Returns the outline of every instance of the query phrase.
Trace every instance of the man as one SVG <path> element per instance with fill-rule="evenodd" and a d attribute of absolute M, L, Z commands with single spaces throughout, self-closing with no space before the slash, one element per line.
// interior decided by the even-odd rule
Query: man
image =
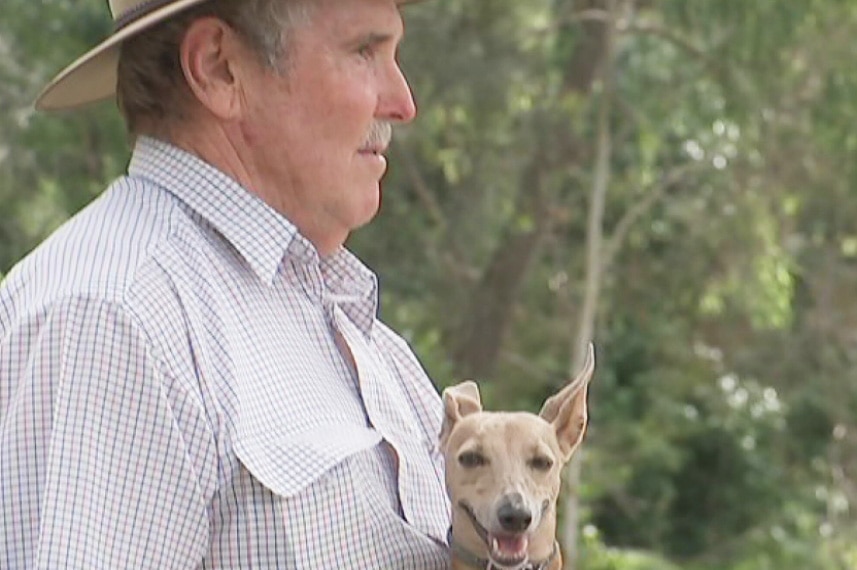
<path fill-rule="evenodd" d="M 135 145 L 128 173 L 12 270 L 0 290 L 0 568 L 444 568 L 447 564 L 448 507 L 436 439 L 442 414 L 438 394 L 405 343 L 376 319 L 376 277 L 342 246 L 349 233 L 376 215 L 391 123 L 409 122 L 416 114 L 412 96 L 395 58 L 403 29 L 397 0 L 110 0 L 117 29 L 111 37 L 67 68 L 44 90 L 36 104 L 39 109 L 71 108 L 116 95 Z"/>

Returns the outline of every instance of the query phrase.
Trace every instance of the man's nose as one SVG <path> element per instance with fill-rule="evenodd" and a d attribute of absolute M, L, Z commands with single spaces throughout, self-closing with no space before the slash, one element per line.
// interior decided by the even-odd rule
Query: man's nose
<path fill-rule="evenodd" d="M 378 117 L 394 122 L 407 123 L 413 120 L 416 115 L 416 108 L 411 89 L 398 63 L 393 63 L 388 71 L 384 88 L 379 101 Z"/>

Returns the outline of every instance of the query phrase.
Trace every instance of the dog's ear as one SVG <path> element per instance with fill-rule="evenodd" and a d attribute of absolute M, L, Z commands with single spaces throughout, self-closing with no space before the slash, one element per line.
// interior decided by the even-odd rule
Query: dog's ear
<path fill-rule="evenodd" d="M 559 392 L 546 400 L 539 414 L 543 419 L 552 424 L 555 429 L 560 448 L 566 462 L 570 457 L 583 438 L 588 419 L 587 410 L 587 399 L 588 385 L 593 375 L 595 363 L 593 346 L 590 342 L 588 348 L 584 365 L 577 377 Z"/>
<path fill-rule="evenodd" d="M 464 416 L 481 411 L 482 407 L 478 385 L 474 382 L 469 380 L 443 390 L 442 396 L 444 411 L 444 416 L 439 437 L 441 450 L 445 449 L 448 438 L 456 422 Z"/>

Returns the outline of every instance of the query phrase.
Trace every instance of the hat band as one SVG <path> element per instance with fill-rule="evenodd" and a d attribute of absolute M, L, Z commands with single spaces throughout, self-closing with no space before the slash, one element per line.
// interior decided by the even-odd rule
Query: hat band
<path fill-rule="evenodd" d="M 151 13 L 165 6 L 174 2 L 176 0 L 148 0 L 137 5 L 124 13 L 114 21 L 114 33 L 115 33 Z"/>

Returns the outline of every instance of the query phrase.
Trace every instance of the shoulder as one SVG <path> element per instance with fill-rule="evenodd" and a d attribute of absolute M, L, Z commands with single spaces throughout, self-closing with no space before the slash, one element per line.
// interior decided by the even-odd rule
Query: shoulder
<path fill-rule="evenodd" d="M 133 282 L 139 270 L 151 257 L 160 245 L 169 240 L 177 211 L 169 196 L 157 189 L 127 178 L 119 178 L 103 194 L 61 226 L 38 247 L 14 267 L 6 280 L 5 289 L 12 289 L 30 305 L 49 304 L 58 299 L 81 296 L 96 297 L 112 301 L 121 301 L 122 295 Z"/>
<path fill-rule="evenodd" d="M 195 267 L 205 267 L 200 262 L 211 248 L 205 228 L 171 193 L 142 179 L 123 177 L 111 184 L 103 194 L 60 227 L 39 246 L 12 269 L 0 288 L 0 304 L 4 304 L 8 313 L 12 307 L 23 313 L 38 312 L 67 298 L 91 298 L 124 306 L 132 313 L 137 312 L 136 303 L 167 305 L 175 298 L 175 282 L 192 279 L 196 272 Z"/>
<path fill-rule="evenodd" d="M 10 336 L 30 342 L 61 322 L 50 321 L 50 316 L 86 313 L 87 334 L 96 339 L 101 321 L 92 315 L 123 320 L 128 324 L 124 334 L 143 340 L 143 349 L 173 376 L 193 378 L 193 358 L 188 347 L 189 327 L 187 291 L 194 288 L 192 281 L 204 265 L 194 259 L 204 255 L 205 230 L 172 194 L 144 180 L 124 177 L 117 180 L 98 198 L 63 225 L 13 269 L 0 287 L 0 342 L 6 342 Z"/>

